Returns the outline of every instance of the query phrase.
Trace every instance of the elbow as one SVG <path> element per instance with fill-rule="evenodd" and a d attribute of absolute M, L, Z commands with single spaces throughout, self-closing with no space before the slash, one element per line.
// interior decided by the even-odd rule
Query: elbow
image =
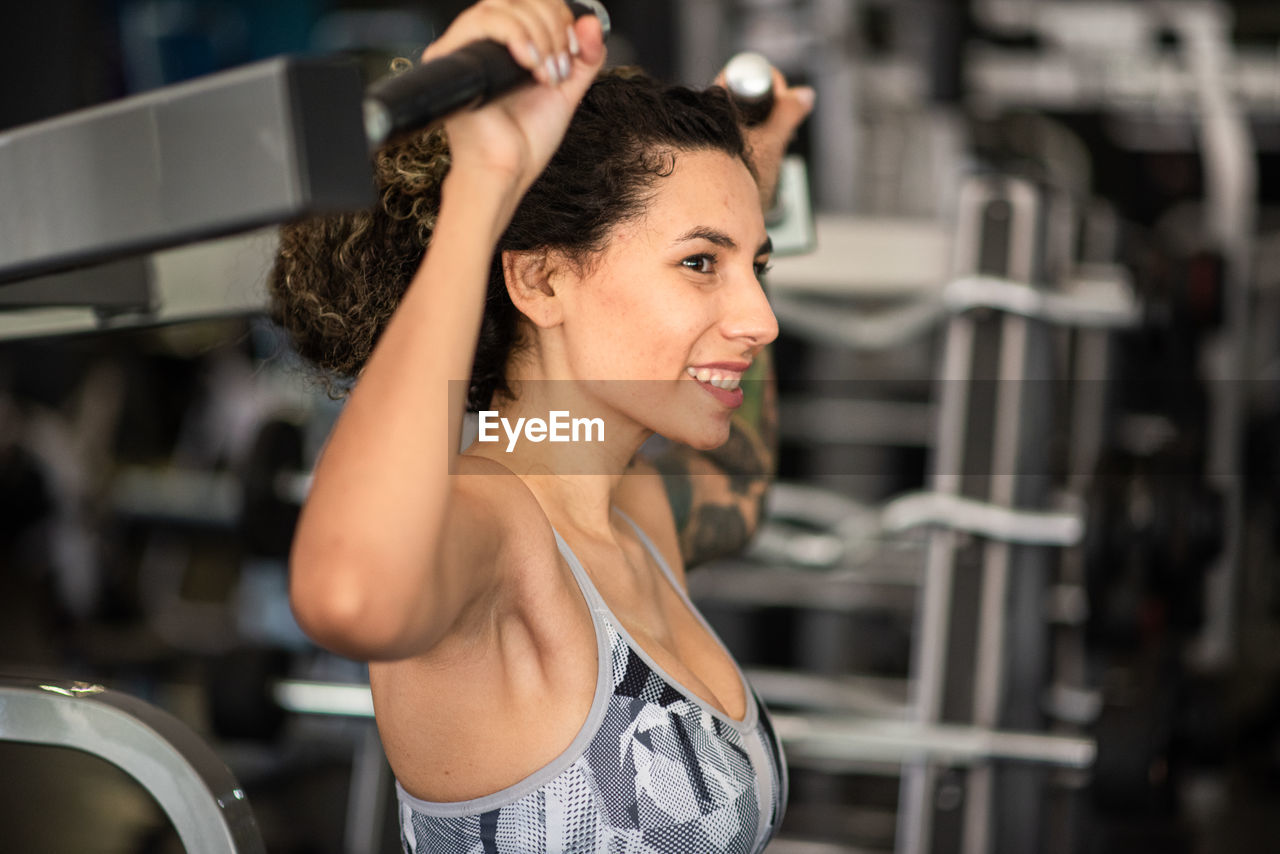
<path fill-rule="evenodd" d="M 388 660 L 408 657 L 412 653 L 405 609 L 397 607 L 396 596 L 378 596 L 376 574 L 365 571 L 366 567 L 356 564 L 336 565 L 327 561 L 327 566 L 303 563 L 295 558 L 291 563 L 290 602 L 294 617 L 305 634 L 319 645 L 339 655 L 356 660 Z"/>
<path fill-rule="evenodd" d="M 331 578 L 319 581 L 313 572 L 302 573 L 294 570 L 291 574 L 290 605 L 297 623 L 306 635 L 318 645 L 345 657 L 360 660 L 371 659 L 387 639 L 376 636 L 378 623 L 369 617 L 370 608 L 365 595 L 353 586 Z"/>

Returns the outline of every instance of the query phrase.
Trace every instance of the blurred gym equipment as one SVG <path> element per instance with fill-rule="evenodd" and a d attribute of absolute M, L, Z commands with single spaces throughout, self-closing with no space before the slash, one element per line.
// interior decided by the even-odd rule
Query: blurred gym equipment
<path fill-rule="evenodd" d="M 99 756 L 123 769 L 155 797 L 172 823 L 185 848 L 190 854 L 266 854 L 245 794 L 215 753 L 185 725 L 168 713 L 128 695 L 88 683 L 0 678 L 0 740 L 75 749 Z"/>
<path fill-rule="evenodd" d="M 753 50 L 819 92 L 815 113 L 788 157 L 769 229 L 778 248 L 812 252 L 777 258 L 767 284 L 778 316 L 782 473 L 751 551 L 690 574 L 690 589 L 772 708 L 792 766 L 792 800 L 775 852 L 1024 853 L 1228 851 L 1267 843 L 1279 830 L 1268 805 L 1280 760 L 1279 464 L 1274 449 L 1280 417 L 1280 313 L 1273 159 L 1280 150 L 1280 26 L 1268 4 L 1027 0 L 687 0 L 630 7 L 618 2 L 611 53 L 664 57 L 685 81 L 709 83 L 727 55 Z M 385 851 L 389 772 L 380 754 L 362 671 L 312 650 L 289 618 L 283 561 L 314 454 L 337 407 L 300 384 L 280 341 L 257 320 L 276 221 L 368 202 L 367 148 L 359 118 L 362 87 L 354 64 L 316 58 L 265 61 L 0 133 L 0 335 L 13 349 L 0 470 L 12 510 L 4 516 L 16 562 L 51 575 L 48 609 L 65 625 L 93 627 L 56 650 L 62 660 L 144 684 L 198 682 L 210 736 L 263 811 L 275 780 L 292 789 L 316 771 L 298 756 L 330 750 L 345 783 L 325 810 L 342 815 L 344 851 Z M 38 373 L 65 392 L 18 392 L 20 378 L 103 330 L 164 362 L 164 371 L 89 349 L 74 380 Z M 172 323 L 231 317 L 209 340 L 183 344 Z M 315 30 L 328 46 L 359 43 L 336 12 Z M 139 405 L 147 385 L 180 391 L 179 403 Z"/>

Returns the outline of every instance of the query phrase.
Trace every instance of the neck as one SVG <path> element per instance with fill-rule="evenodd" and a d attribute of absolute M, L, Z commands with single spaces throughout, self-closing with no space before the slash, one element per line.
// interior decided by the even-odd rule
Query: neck
<path fill-rule="evenodd" d="M 496 397 L 481 417 L 479 439 L 467 449 L 467 453 L 495 460 L 519 476 L 536 497 L 551 523 L 559 530 L 569 529 L 604 538 L 609 533 L 614 497 L 635 454 L 651 432 L 594 399 L 585 385 L 570 381 L 533 380 L 514 384 L 514 399 Z"/>

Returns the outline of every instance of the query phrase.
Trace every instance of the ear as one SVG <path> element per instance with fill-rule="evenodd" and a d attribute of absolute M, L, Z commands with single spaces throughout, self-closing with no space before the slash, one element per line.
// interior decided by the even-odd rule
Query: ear
<path fill-rule="evenodd" d="M 505 283 L 509 295 L 516 308 L 538 327 L 549 328 L 561 323 L 563 306 L 555 287 L 555 266 L 549 253 L 543 249 L 524 251 L 503 251 L 502 262 Z"/>

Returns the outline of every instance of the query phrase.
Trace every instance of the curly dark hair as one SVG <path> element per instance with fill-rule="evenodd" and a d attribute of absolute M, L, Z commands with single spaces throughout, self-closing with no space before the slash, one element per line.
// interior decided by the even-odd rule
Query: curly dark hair
<path fill-rule="evenodd" d="M 722 151 L 752 167 L 740 126 L 740 115 L 723 88 L 700 90 L 662 84 L 633 69 L 617 69 L 601 74 L 588 90 L 554 156 L 524 197 L 497 246 L 490 268 L 484 314 L 471 377 L 468 404 L 472 410 L 486 408 L 495 393 L 511 396 L 505 377 L 508 361 L 521 344 L 519 314 L 505 289 L 501 252 L 553 248 L 579 264 L 603 249 L 613 227 L 641 214 L 656 180 L 672 173 L 678 151 Z M 407 136 L 382 150 L 376 157 L 374 175 L 379 201 L 371 210 L 309 219 L 281 227 L 279 251 L 268 281 L 271 317 L 288 331 L 297 351 L 326 372 L 331 392 L 349 387 L 364 365 L 413 276 L 430 241 L 450 160 L 444 132 L 436 130 Z"/>

